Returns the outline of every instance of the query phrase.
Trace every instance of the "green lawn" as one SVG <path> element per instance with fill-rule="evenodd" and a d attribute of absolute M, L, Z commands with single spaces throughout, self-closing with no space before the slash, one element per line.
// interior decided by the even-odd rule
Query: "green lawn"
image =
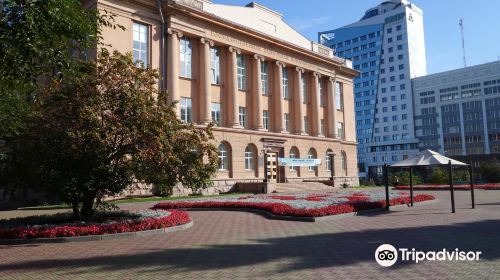
<path fill-rule="evenodd" d="M 145 202 L 154 202 L 174 200 L 185 199 L 191 199 L 211 197 L 232 196 L 244 195 L 246 193 L 228 193 L 230 194 L 210 195 L 183 196 L 173 197 L 169 196 L 163 197 L 155 197 L 133 198 L 129 198 L 111 201 L 108 202 L 111 204 L 136 203 Z M 71 207 L 66 204 L 61 204 L 57 205 L 44 205 L 29 207 L 19 208 L 19 210 L 44 210 L 63 209 L 67 209 Z"/>

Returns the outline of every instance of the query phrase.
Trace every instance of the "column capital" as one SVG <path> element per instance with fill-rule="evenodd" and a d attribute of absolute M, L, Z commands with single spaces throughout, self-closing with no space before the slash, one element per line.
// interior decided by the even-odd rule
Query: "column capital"
<path fill-rule="evenodd" d="M 251 57 L 256 60 L 265 61 L 265 57 L 261 55 L 257 54 L 255 54 Z"/>
<path fill-rule="evenodd" d="M 282 68 L 286 67 L 286 63 L 285 63 L 281 61 L 276 61 L 276 63 L 275 61 L 276 65 Z"/>
<path fill-rule="evenodd" d="M 167 33 L 170 35 L 175 35 L 179 38 L 183 37 L 184 36 L 182 31 L 176 29 L 170 28 L 168 28 Z"/>
<path fill-rule="evenodd" d="M 297 72 L 304 73 L 305 72 L 304 68 L 299 67 L 295 67 L 295 69 Z"/>
<path fill-rule="evenodd" d="M 233 52 L 237 54 L 241 54 L 241 50 L 238 48 L 231 46 L 228 48 L 229 52 L 233 53 Z"/>
<path fill-rule="evenodd" d="M 200 37 L 200 42 L 203 44 L 207 44 L 211 47 L 215 46 L 214 45 L 214 41 L 207 38 L 202 37 L 201 39 Z"/>
<path fill-rule="evenodd" d="M 337 76 L 335 75 L 331 76 L 329 78 L 330 83 L 331 82 L 335 82 L 337 78 Z"/>
<path fill-rule="evenodd" d="M 321 73 L 317 72 L 314 72 L 312 73 L 314 77 L 321 78 L 322 74 L 321 76 Z"/>

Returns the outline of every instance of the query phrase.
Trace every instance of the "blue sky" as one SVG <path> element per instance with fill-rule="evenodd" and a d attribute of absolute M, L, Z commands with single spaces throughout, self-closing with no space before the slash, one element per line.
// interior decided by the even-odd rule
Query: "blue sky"
<path fill-rule="evenodd" d="M 500 56 L 500 0 L 414 0 L 410 1 L 424 10 L 424 21 L 427 61 L 427 70 L 430 74 L 463 67 L 460 31 L 458 23 L 460 18 L 464 18 L 464 27 L 467 65 L 470 66 L 498 60 Z M 286 22 L 311 40 L 317 41 L 317 32 L 333 29 L 351 23 L 360 19 L 366 10 L 379 4 L 381 0 L 258 0 L 257 2 L 283 14 Z M 214 3 L 236 5 L 242 6 L 248 4 L 251 0 L 213 0 Z"/>

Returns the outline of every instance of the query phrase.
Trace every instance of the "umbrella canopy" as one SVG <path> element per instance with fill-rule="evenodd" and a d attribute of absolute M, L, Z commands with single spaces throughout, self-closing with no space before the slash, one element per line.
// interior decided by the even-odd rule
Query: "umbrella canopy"
<path fill-rule="evenodd" d="M 447 165 L 450 160 L 452 165 L 463 166 L 467 166 L 467 164 L 441 155 L 438 153 L 431 150 L 424 150 L 422 154 L 412 158 L 401 161 L 391 165 L 391 167 L 407 167 L 422 166 L 443 165 Z"/>

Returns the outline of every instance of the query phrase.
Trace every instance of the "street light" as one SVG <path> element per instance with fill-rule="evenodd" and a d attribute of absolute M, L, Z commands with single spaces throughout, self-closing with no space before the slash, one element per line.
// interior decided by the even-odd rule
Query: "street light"
<path fill-rule="evenodd" d="M 330 179 L 332 182 L 332 186 L 334 186 L 334 178 L 335 174 L 334 167 L 334 159 L 336 154 L 333 152 L 329 152 L 327 153 L 330 158 Z"/>

